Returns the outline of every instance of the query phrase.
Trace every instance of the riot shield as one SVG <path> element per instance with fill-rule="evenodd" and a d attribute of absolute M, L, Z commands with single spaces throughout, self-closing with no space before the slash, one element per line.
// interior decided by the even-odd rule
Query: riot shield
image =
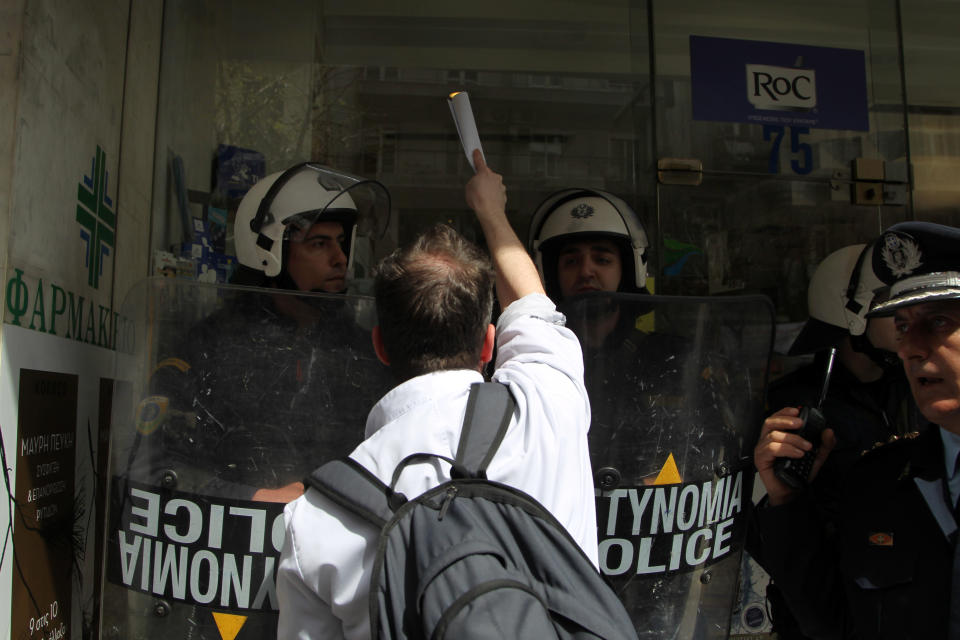
<path fill-rule="evenodd" d="M 589 439 L 596 486 L 600 568 L 627 606 L 641 638 L 726 638 L 738 582 L 740 559 L 753 482 L 752 451 L 761 422 L 767 366 L 773 338 L 772 305 L 762 296 L 701 298 L 622 294 L 590 294 L 572 299 L 560 307 L 584 349 L 585 379 L 593 413 Z"/>
<path fill-rule="evenodd" d="M 276 637 L 277 607 L 274 579 L 284 535 L 283 504 L 303 490 L 299 482 L 324 461 L 347 454 L 362 441 L 367 411 L 390 387 L 386 369 L 377 361 L 369 338 L 375 310 L 372 298 L 284 292 L 273 289 L 213 285 L 155 277 L 139 285 L 126 299 L 121 313 L 134 327 L 133 353 L 116 377 L 129 382 L 119 386 L 112 419 L 110 501 L 108 506 L 102 638 L 122 640 L 262 640 Z"/>

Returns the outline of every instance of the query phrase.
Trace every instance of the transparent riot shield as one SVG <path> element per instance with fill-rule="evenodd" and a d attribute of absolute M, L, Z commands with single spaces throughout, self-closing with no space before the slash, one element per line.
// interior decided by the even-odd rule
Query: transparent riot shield
<path fill-rule="evenodd" d="M 753 482 L 752 451 L 761 422 L 767 366 L 773 338 L 773 319 L 771 303 L 762 296 L 703 298 L 616 294 L 589 294 L 560 305 L 584 349 L 586 383 L 593 412 L 589 439 L 596 486 L 600 568 L 626 604 L 641 638 L 726 638 L 738 582 L 739 567 Z"/>
<path fill-rule="evenodd" d="M 260 640 L 276 638 L 277 608 L 275 573 L 284 535 L 282 511 L 285 502 L 302 492 L 301 480 L 324 461 L 347 454 L 362 440 L 367 411 L 390 387 L 386 369 L 376 360 L 369 336 L 375 312 L 372 298 L 282 292 L 278 290 L 209 285 L 182 280 L 152 278 L 136 288 L 124 303 L 121 315 L 132 325 L 132 354 L 121 371 L 112 421 L 110 497 L 105 551 L 102 638 L 121 640 Z"/>

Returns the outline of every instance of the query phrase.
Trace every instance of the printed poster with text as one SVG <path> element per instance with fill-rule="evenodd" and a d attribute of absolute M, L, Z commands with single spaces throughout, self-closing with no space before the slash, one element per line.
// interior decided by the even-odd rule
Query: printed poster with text
<path fill-rule="evenodd" d="M 19 411 L 18 426 L 13 545 L 16 561 L 12 585 L 11 638 L 15 640 L 65 640 L 70 637 L 71 583 L 74 554 L 73 542 L 74 512 L 75 435 L 77 415 L 78 377 L 73 375 L 21 369 L 19 384 Z"/>

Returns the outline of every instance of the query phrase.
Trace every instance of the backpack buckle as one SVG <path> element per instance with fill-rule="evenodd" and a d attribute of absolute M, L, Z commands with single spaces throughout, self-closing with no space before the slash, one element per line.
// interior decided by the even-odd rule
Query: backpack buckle
<path fill-rule="evenodd" d="M 392 511 L 396 511 L 402 507 L 408 501 L 407 497 L 403 494 L 399 492 L 391 492 L 387 499 L 389 507 Z"/>

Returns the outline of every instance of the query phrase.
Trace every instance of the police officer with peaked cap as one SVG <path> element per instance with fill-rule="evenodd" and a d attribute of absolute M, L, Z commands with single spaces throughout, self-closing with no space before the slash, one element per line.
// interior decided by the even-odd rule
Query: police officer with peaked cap
<path fill-rule="evenodd" d="M 844 485 L 844 473 L 874 443 L 915 430 L 918 418 L 903 371 L 897 356 L 892 318 L 866 318 L 875 294 L 884 285 L 874 274 L 871 263 L 872 245 L 854 244 L 834 251 L 821 261 L 811 278 L 807 293 L 809 318 L 788 352 L 792 355 L 814 353 L 813 361 L 772 382 L 767 393 L 767 406 L 774 410 L 785 407 L 816 406 L 821 394 L 831 347 L 836 349 L 829 386 L 821 409 L 826 421 L 837 437 L 837 443 L 810 489 L 812 500 L 826 521 L 834 521 Z M 772 582 L 766 590 L 774 630 L 783 640 L 805 638 L 784 601 L 777 584 Z M 752 529 L 746 549 L 762 566 L 765 562 L 761 533 Z"/>
<path fill-rule="evenodd" d="M 921 431 L 880 446 L 865 454 L 848 472 L 835 538 L 825 540 L 809 497 L 782 484 L 771 471 L 777 456 L 800 457 L 811 445 L 793 432 L 800 427 L 797 409 L 784 409 L 766 420 L 753 458 L 769 497 L 769 505 L 756 511 L 765 535 L 769 569 L 805 632 L 812 637 L 903 638 L 960 638 L 960 588 L 957 502 L 960 492 L 957 458 L 960 453 L 960 229 L 924 222 L 904 222 L 888 228 L 874 245 L 872 269 L 889 288 L 887 299 L 873 305 L 869 317 L 893 315 L 898 336 L 898 352 L 917 407 L 929 422 Z M 836 440 L 827 429 L 812 474 L 816 474 Z"/>

